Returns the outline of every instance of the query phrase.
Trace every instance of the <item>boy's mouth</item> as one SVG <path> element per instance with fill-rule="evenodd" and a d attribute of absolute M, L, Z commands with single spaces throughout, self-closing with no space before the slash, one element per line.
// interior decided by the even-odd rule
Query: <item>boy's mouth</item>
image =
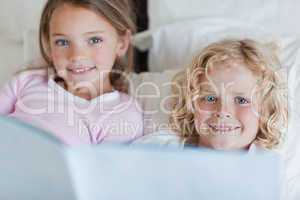
<path fill-rule="evenodd" d="M 242 127 L 237 126 L 222 124 L 208 124 L 208 125 L 213 131 L 220 132 L 228 132 L 235 131 L 241 128 Z"/>

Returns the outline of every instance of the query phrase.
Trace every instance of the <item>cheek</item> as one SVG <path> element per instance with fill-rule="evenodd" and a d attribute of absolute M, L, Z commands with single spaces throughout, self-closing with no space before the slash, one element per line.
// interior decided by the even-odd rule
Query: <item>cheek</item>
<path fill-rule="evenodd" d="M 252 107 L 248 107 L 246 108 L 242 108 L 237 111 L 237 116 L 242 123 L 254 127 L 258 127 L 259 119 L 259 115 L 256 108 Z"/>
<path fill-rule="evenodd" d="M 200 127 L 206 126 L 206 123 L 209 118 L 210 120 L 211 114 L 212 113 L 205 111 L 197 111 L 194 116 L 194 123 L 197 130 L 199 133 L 199 130 L 202 128 Z"/>
<path fill-rule="evenodd" d="M 101 49 L 97 49 L 93 51 L 93 55 L 92 56 L 94 61 L 99 68 L 103 70 L 104 69 L 110 70 L 114 64 L 115 63 L 116 55 L 111 49 L 107 49 L 103 48 Z"/>
<path fill-rule="evenodd" d="M 64 68 L 64 64 L 66 61 L 66 56 L 64 52 L 58 51 L 51 51 L 51 52 L 50 56 L 53 63 L 56 69 L 60 69 Z"/>
<path fill-rule="evenodd" d="M 61 54 L 58 53 L 54 51 L 55 52 L 51 52 L 51 58 L 53 62 L 58 62 L 61 58 Z"/>

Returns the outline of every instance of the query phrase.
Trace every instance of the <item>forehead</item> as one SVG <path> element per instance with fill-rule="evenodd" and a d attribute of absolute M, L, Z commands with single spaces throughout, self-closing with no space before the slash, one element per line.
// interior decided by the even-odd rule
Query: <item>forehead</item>
<path fill-rule="evenodd" d="M 84 8 L 85 7 L 76 6 L 69 4 L 63 4 L 55 9 L 51 17 L 50 24 L 50 31 L 55 31 L 72 32 L 77 31 L 75 32 L 82 31 L 92 29 L 112 29 L 113 31 L 113 28 L 107 20 L 101 15 L 90 9 Z"/>
<path fill-rule="evenodd" d="M 244 93 L 247 93 L 252 91 L 256 85 L 257 81 L 257 77 L 249 70 L 245 64 L 239 63 L 218 63 L 212 67 L 207 71 L 207 75 L 203 73 L 200 78 L 201 84 L 201 89 L 212 90 L 218 90 L 225 89 L 229 91 Z"/>

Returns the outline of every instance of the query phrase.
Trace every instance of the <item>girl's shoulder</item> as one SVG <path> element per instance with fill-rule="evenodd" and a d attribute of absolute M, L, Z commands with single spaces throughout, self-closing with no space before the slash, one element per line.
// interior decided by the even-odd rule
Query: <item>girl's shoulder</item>
<path fill-rule="evenodd" d="M 15 81 L 17 81 L 19 83 L 30 83 L 43 82 L 48 81 L 48 74 L 47 69 L 32 69 L 30 70 L 26 70 L 19 72 L 16 74 L 14 76 L 12 80 Z"/>
<path fill-rule="evenodd" d="M 128 94 L 123 92 L 119 92 L 121 100 L 122 101 L 136 101 L 136 99 L 132 96 Z"/>
<path fill-rule="evenodd" d="M 47 70 L 45 69 L 38 69 L 34 70 L 27 70 L 16 73 L 4 86 L 4 88 L 7 87 L 14 90 L 15 91 L 20 91 L 26 88 L 39 85 L 40 86 L 48 83 L 48 79 Z"/>
<path fill-rule="evenodd" d="M 170 130 L 161 130 L 151 134 L 145 135 L 133 141 L 131 145 L 150 144 L 158 145 L 164 147 L 175 147 L 182 148 L 184 147 L 184 143 L 181 137 L 179 136 L 174 132 Z"/>
<path fill-rule="evenodd" d="M 119 92 L 120 98 L 120 102 L 123 104 L 129 105 L 128 108 L 133 108 L 135 110 L 142 111 L 142 107 L 139 101 L 134 97 L 129 94 L 121 92 Z"/>

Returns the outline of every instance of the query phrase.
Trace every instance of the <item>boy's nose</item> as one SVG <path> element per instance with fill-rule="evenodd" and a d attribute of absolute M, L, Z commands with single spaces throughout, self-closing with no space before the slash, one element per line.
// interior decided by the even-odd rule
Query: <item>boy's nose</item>
<path fill-rule="evenodd" d="M 216 112 L 215 115 L 217 118 L 231 118 L 232 115 L 229 113 L 220 112 Z"/>
<path fill-rule="evenodd" d="M 232 112 L 229 105 L 227 105 L 227 104 L 224 100 L 223 102 L 219 104 L 217 109 L 215 113 L 215 116 L 219 118 L 231 118 L 232 116 Z"/>

